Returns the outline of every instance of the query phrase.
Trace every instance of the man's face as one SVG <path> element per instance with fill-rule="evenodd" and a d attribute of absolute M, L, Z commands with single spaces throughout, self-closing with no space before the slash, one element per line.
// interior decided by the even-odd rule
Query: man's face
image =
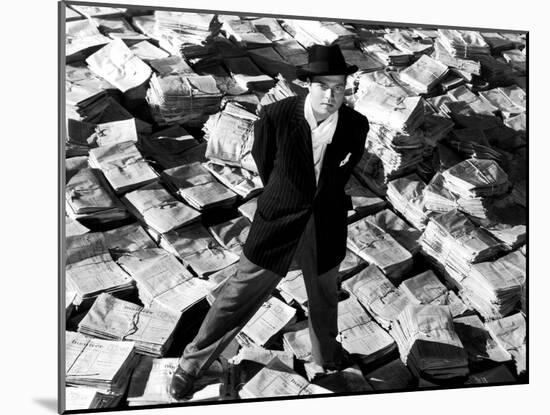
<path fill-rule="evenodd" d="M 327 75 L 325 76 L 314 76 L 310 81 L 309 86 L 311 105 L 316 117 L 320 117 L 322 119 L 326 118 L 338 110 L 344 101 L 346 81 L 346 75 Z"/>

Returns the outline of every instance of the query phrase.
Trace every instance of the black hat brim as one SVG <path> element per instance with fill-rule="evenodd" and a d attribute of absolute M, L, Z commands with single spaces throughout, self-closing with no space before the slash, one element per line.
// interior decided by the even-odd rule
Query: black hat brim
<path fill-rule="evenodd" d="M 308 77 L 309 78 L 316 76 L 340 75 L 344 75 L 348 76 L 356 72 L 359 68 L 355 65 L 348 65 L 345 71 L 341 71 L 319 70 L 307 64 L 300 67 L 297 67 L 296 72 L 297 78 L 302 81 L 306 81 Z"/>

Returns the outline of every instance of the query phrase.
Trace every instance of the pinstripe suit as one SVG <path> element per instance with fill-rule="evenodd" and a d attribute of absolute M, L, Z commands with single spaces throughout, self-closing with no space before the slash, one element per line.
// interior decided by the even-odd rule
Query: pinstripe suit
<path fill-rule="evenodd" d="M 327 147 L 317 186 L 314 171 L 310 127 L 304 117 L 304 98 L 289 98 L 265 107 L 255 127 L 255 139 L 252 152 L 265 188 L 259 199 L 252 225 L 241 256 L 237 274 L 226 282 L 209 311 L 195 339 L 187 345 L 179 364 L 184 371 L 195 376 L 199 374 L 213 362 L 271 294 L 295 258 L 302 271 L 308 296 L 309 330 L 314 362 L 329 368 L 341 359 L 341 346 L 337 341 L 337 268 L 345 255 L 347 231 L 347 208 L 351 201 L 345 196 L 344 188 L 353 168 L 363 154 L 368 125 L 366 118 L 347 107 L 341 106 L 338 121 L 332 141 Z M 347 158 L 347 163 L 340 165 Z"/>
<path fill-rule="evenodd" d="M 253 262 L 280 275 L 286 275 L 301 235 L 309 218 L 313 215 L 317 239 L 317 267 L 320 274 L 341 263 L 345 255 L 347 232 L 347 210 L 350 206 L 350 201 L 343 190 L 355 165 L 360 159 L 364 150 L 366 136 L 369 128 L 367 120 L 364 116 L 344 105 L 340 106 L 338 123 L 332 141 L 327 147 L 317 186 L 315 181 L 310 128 L 304 116 L 304 98 L 291 97 L 265 107 L 255 127 L 255 136 L 252 154 L 265 187 L 258 200 L 255 216 L 243 252 Z M 351 154 L 347 163 L 339 166 L 349 153 Z"/>

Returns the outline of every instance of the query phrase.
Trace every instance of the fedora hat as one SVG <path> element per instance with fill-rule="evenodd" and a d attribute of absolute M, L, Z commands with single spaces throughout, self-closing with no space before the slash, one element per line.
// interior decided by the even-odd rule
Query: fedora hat
<path fill-rule="evenodd" d="M 327 75 L 348 75 L 357 71 L 357 66 L 353 65 L 347 65 L 340 49 L 338 45 L 325 46 L 323 45 L 314 45 L 308 49 L 308 63 L 297 68 L 297 78 L 304 81 L 309 77 Z"/>

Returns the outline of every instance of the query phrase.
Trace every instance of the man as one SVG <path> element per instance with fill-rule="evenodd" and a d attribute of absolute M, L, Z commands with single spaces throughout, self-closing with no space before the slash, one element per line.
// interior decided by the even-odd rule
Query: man
<path fill-rule="evenodd" d="M 313 361 L 326 370 L 337 370 L 347 363 L 345 353 L 337 340 L 337 273 L 339 265 L 345 256 L 347 232 L 347 212 L 352 202 L 343 190 L 353 168 L 362 156 L 369 126 L 366 117 L 343 105 L 347 74 L 355 73 L 356 67 L 347 65 L 338 46 L 315 46 L 309 50 L 308 64 L 298 69 L 298 78 L 308 81 L 309 94 L 305 98 L 291 97 L 264 107 L 255 126 L 252 153 L 265 189 L 258 199 L 256 212 L 241 257 L 237 274 L 226 282 L 209 311 L 195 339 L 187 345 L 171 383 L 171 395 L 180 400 L 192 391 L 193 383 L 197 376 L 213 362 L 266 300 L 289 269 L 294 259 L 302 270 L 308 295 L 309 325 Z"/>

